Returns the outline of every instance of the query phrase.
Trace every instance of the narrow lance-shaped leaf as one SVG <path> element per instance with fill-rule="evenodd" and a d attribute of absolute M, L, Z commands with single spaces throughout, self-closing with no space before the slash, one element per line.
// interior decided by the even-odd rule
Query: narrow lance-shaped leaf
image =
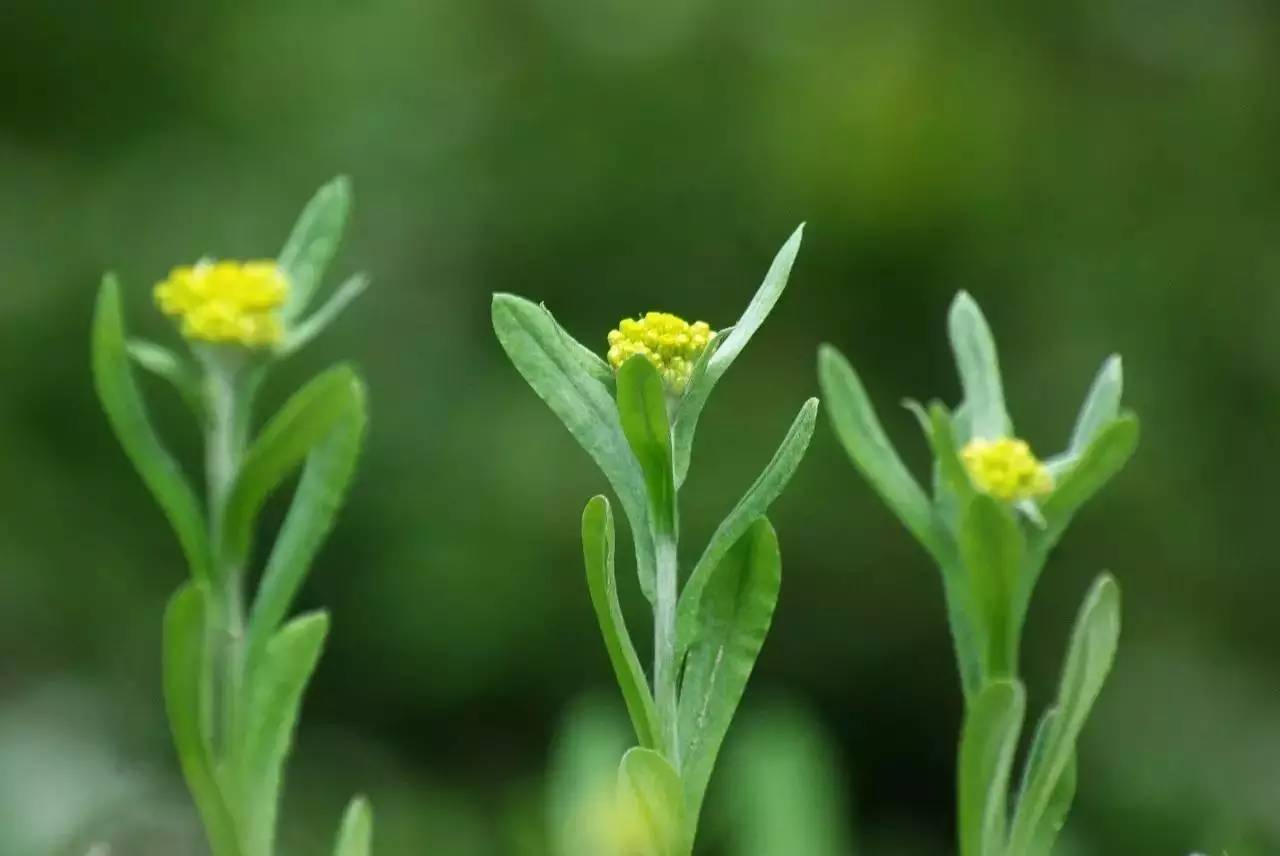
<path fill-rule="evenodd" d="M 813 433 L 819 401 L 811 397 L 801 409 L 771 461 L 716 530 L 690 576 L 680 596 L 677 608 L 677 654 L 683 653 L 693 643 L 698 627 L 697 618 L 702 591 L 724 557 L 759 517 L 765 515 L 798 468 Z"/>
<path fill-rule="evenodd" d="M 642 667 L 627 629 L 617 593 L 614 565 L 614 526 L 610 505 L 604 496 L 596 496 L 587 504 L 582 521 L 582 537 L 587 579 L 591 599 L 613 669 L 639 742 L 645 748 L 657 748 L 661 731 L 653 699 Z"/>
<path fill-rule="evenodd" d="M 894 513 L 931 554 L 938 555 L 941 549 L 931 504 L 927 496 L 903 463 L 885 433 L 854 369 L 835 348 L 825 344 L 819 351 L 819 377 L 827 408 L 835 432 L 854 464 Z"/>
<path fill-rule="evenodd" d="M 703 593 L 696 618 L 699 630 L 686 660 L 679 705 L 679 733 L 682 744 L 681 770 L 691 828 L 695 828 L 715 761 L 771 624 L 781 582 L 780 556 L 775 532 L 766 518 L 758 518 L 718 564 Z"/>
<path fill-rule="evenodd" d="M 202 379 L 198 370 L 190 361 L 157 344 L 144 340 L 132 339 L 126 344 L 129 355 L 139 366 L 170 383 L 199 422 L 203 423 L 206 417 Z"/>
<path fill-rule="evenodd" d="M 960 548 L 973 592 L 973 602 L 980 616 L 984 640 L 983 672 L 985 681 L 1012 677 L 1017 673 L 1018 641 L 1014 619 L 1015 599 L 1024 551 L 1024 537 L 1012 511 L 992 498 L 978 494 L 969 503 L 960 528 Z"/>
<path fill-rule="evenodd" d="M 373 820 L 371 807 L 365 798 L 359 797 L 353 799 L 346 809 L 339 831 L 334 852 L 335 856 L 370 856 L 373 830 Z"/>
<path fill-rule="evenodd" d="M 689 853 L 690 827 L 686 818 L 679 776 L 664 757 L 654 750 L 638 747 L 627 751 L 620 764 L 618 774 L 618 791 L 619 809 L 628 820 L 624 821 L 630 828 L 632 821 L 637 821 L 645 839 L 624 851 L 642 856 L 685 856 Z"/>
<path fill-rule="evenodd" d="M 365 291 L 369 284 L 369 278 L 361 273 L 351 277 L 335 290 L 330 298 L 316 311 L 289 329 L 285 340 L 276 351 L 279 356 L 286 356 L 298 351 L 331 325 L 353 301 Z"/>
<path fill-rule="evenodd" d="M 618 412 L 623 432 L 644 474 L 652 519 L 658 532 L 674 532 L 676 507 L 671 458 L 671 432 L 669 427 L 664 386 L 658 371 L 645 357 L 637 355 L 630 358 L 618 370 L 616 384 Z"/>
<path fill-rule="evenodd" d="M 163 680 L 166 709 L 180 765 L 203 822 L 214 856 L 245 856 L 235 821 L 217 774 L 207 713 L 212 705 L 210 690 L 205 681 L 205 647 L 209 633 L 208 596 L 199 584 L 189 583 L 181 587 L 170 601 L 165 611 L 163 642 L 164 657 Z"/>
<path fill-rule="evenodd" d="M 958 801 L 960 856 L 1003 856 L 1006 831 L 1008 785 L 1025 709 L 1025 693 L 1020 683 L 1001 680 L 986 684 L 969 706 L 961 741 L 958 765 Z"/>
<path fill-rule="evenodd" d="M 644 476 L 622 431 L 617 407 L 610 389 L 588 367 L 580 347 L 570 347 L 567 336 L 544 308 L 513 295 L 499 294 L 493 297 L 492 321 L 500 343 L 521 375 L 559 418 L 603 472 L 618 497 L 630 525 L 635 547 L 641 588 L 648 600 L 653 601 L 655 565 Z"/>
<path fill-rule="evenodd" d="M 131 371 L 123 324 L 119 286 L 114 276 L 108 275 L 104 280 L 98 296 L 94 319 L 92 357 L 94 381 L 100 401 L 123 448 L 172 525 L 193 575 L 198 580 L 210 579 L 210 553 L 203 508 L 178 464 L 163 444 L 153 426 Z"/>
<path fill-rule="evenodd" d="M 962 291 L 956 297 L 951 307 L 948 320 L 950 338 L 964 393 L 964 398 L 974 435 L 982 438 L 991 439 L 1007 434 L 1010 426 L 1005 403 L 996 349 L 991 331 L 977 304 L 969 294 Z"/>
<path fill-rule="evenodd" d="M 723 341 L 718 342 L 702 367 L 695 372 L 677 408 L 673 421 L 675 481 L 677 488 L 684 483 L 688 470 L 694 434 L 699 418 L 711 391 L 770 313 L 784 290 L 803 237 L 803 223 L 796 230 L 778 252 L 760 286 L 740 318 L 729 330 L 722 332 Z"/>
<path fill-rule="evenodd" d="M 1026 780 L 1027 785 L 1018 803 L 1011 831 L 1008 852 L 1009 856 L 1027 854 L 1043 831 L 1043 826 L 1062 781 L 1073 765 L 1077 740 L 1113 662 L 1120 630 L 1120 592 L 1113 578 L 1104 574 L 1095 583 L 1086 597 L 1075 626 L 1059 690 L 1056 715 Z"/>
<path fill-rule="evenodd" d="M 256 594 L 248 623 L 246 663 L 251 672 L 267 642 L 288 613 L 290 606 L 323 542 L 332 528 L 354 474 L 367 420 L 363 394 L 346 396 L 346 404 L 337 415 L 327 435 L 311 448 L 289 510 L 271 551 Z"/>
<path fill-rule="evenodd" d="M 362 382 L 350 366 L 340 365 L 322 373 L 293 395 L 263 429 L 246 454 L 227 501 L 222 539 L 224 554 L 230 567 L 241 567 L 247 557 L 252 539 L 254 522 L 266 499 L 303 461 L 314 446 L 330 434 L 339 422 L 348 418 L 352 410 L 363 408 L 364 390 Z"/>
<path fill-rule="evenodd" d="M 1069 454 L 1074 457 L 1082 453 L 1091 443 L 1101 430 L 1119 417 L 1123 388 L 1123 368 L 1121 358 L 1117 355 L 1113 355 L 1104 362 L 1091 387 L 1076 421 L 1069 447 Z"/>
<path fill-rule="evenodd" d="M 351 204 L 351 189 L 349 180 L 341 175 L 322 187 L 305 207 L 280 254 L 278 262 L 288 275 L 290 283 L 289 293 L 281 313 L 285 321 L 292 321 L 303 313 L 315 295 L 325 271 L 335 255 L 344 232 Z"/>
<path fill-rule="evenodd" d="M 313 613 L 295 619 L 279 631 L 268 645 L 259 665 L 250 673 L 245 690 L 246 707 L 243 717 L 243 728 L 234 748 L 242 818 L 246 820 L 245 835 L 249 854 L 271 854 L 274 850 L 275 822 L 280 797 L 283 766 L 292 744 L 304 690 L 318 662 L 329 626 L 328 616 L 323 613 Z"/>

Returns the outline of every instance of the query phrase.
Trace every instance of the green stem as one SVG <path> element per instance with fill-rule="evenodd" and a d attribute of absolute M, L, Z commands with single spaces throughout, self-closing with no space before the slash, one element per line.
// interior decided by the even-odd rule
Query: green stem
<path fill-rule="evenodd" d="M 679 771 L 681 762 L 678 734 L 678 701 L 676 657 L 677 571 L 677 540 L 674 533 L 659 533 L 655 536 L 656 568 L 654 613 L 654 668 L 655 702 L 662 731 L 662 747 L 673 767 Z"/>

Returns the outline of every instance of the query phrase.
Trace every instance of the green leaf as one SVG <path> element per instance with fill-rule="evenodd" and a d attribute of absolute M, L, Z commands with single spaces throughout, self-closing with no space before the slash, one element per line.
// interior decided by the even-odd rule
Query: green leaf
<path fill-rule="evenodd" d="M 1018 803 L 1010 836 L 1008 856 L 1024 856 L 1044 833 L 1044 824 L 1054 818 L 1051 807 L 1065 817 L 1065 807 L 1055 806 L 1055 795 L 1060 795 L 1064 776 L 1072 775 L 1077 740 L 1113 662 L 1120 630 L 1120 595 L 1118 585 L 1109 575 L 1102 575 L 1095 583 L 1086 597 L 1075 626 L 1066 664 L 1062 675 L 1056 707 L 1058 711 L 1043 740 L 1043 748 L 1033 760 L 1037 763 L 1028 771 L 1026 788 Z"/>
<path fill-rule="evenodd" d="M 610 505 L 604 496 L 596 496 L 587 504 L 582 521 L 582 536 L 587 579 L 591 599 L 613 669 L 639 742 L 646 748 L 657 748 L 661 731 L 653 699 L 642 667 L 627 629 L 618 598 L 614 565 L 614 525 Z"/>
<path fill-rule="evenodd" d="M 351 188 L 349 180 L 341 175 L 322 187 L 305 207 L 279 256 L 278 263 L 289 276 L 290 289 L 281 313 L 286 322 L 299 318 L 315 296 L 327 267 L 335 256 L 345 228 L 351 204 Z"/>
<path fill-rule="evenodd" d="M 804 224 L 795 231 L 776 255 L 763 281 L 740 318 L 730 329 L 722 332 L 710 353 L 706 355 L 705 365 L 697 367 L 677 407 L 673 422 L 675 480 L 677 488 L 684 483 L 689 467 L 693 440 L 699 418 L 711 391 L 770 313 L 785 288 L 802 240 Z"/>
<path fill-rule="evenodd" d="M 801 409 L 771 461 L 716 530 L 690 576 L 680 596 L 677 608 L 677 656 L 687 650 L 697 636 L 699 603 L 704 587 L 725 556 L 757 520 L 765 514 L 794 474 L 803 458 L 814 429 L 819 400 L 811 397 Z"/>
<path fill-rule="evenodd" d="M 1119 417 L 1123 386 L 1123 368 L 1120 356 L 1112 355 L 1104 363 L 1094 381 L 1078 416 L 1068 451 L 1074 456 L 1081 454 L 1092 442 L 1101 430 Z"/>
<path fill-rule="evenodd" d="M 569 345 L 570 339 L 544 308 L 510 294 L 495 294 L 492 306 L 492 320 L 498 339 L 518 371 L 559 418 L 603 472 L 618 497 L 630 525 L 635 547 L 641 589 L 651 603 L 654 597 L 655 560 L 644 475 L 624 435 L 615 401 L 608 386 L 589 368 L 581 346 Z"/>
<path fill-rule="evenodd" d="M 366 290 L 369 284 L 368 276 L 357 274 L 344 282 L 320 308 L 288 330 L 285 341 L 277 350 L 277 355 L 286 356 L 295 353 L 330 326 L 354 300 Z"/>
<path fill-rule="evenodd" d="M 337 398 L 346 402 L 332 418 L 328 432 L 308 451 L 304 468 L 288 512 L 268 558 L 249 617 L 246 653 L 247 668 L 253 668 L 267 642 L 288 613 L 293 600 L 323 542 L 331 530 L 354 474 L 367 423 L 366 407 L 362 388 L 358 382 L 345 388 L 350 394 L 339 392 Z"/>
<path fill-rule="evenodd" d="M 618 370 L 616 381 L 617 406 L 623 432 L 644 474 L 652 518 L 659 533 L 674 533 L 676 508 L 671 459 L 671 433 L 668 421 L 665 389 L 659 372 L 645 357 L 637 355 L 630 358 Z"/>
<path fill-rule="evenodd" d="M 372 810 L 367 800 L 363 797 L 356 797 L 351 801 L 346 810 L 338 834 L 334 852 L 335 856 L 370 856 L 373 830 Z"/>
<path fill-rule="evenodd" d="M 180 395 L 189 409 L 202 424 L 207 417 L 201 376 L 199 371 L 192 363 L 160 345 L 144 340 L 132 339 L 127 342 L 128 352 L 133 361 L 146 370 L 170 383 Z"/>
<path fill-rule="evenodd" d="M 929 439 L 935 459 L 940 501 L 949 498 L 962 509 L 977 493 L 957 450 L 952 417 L 944 405 L 935 401 L 928 408 Z"/>
<path fill-rule="evenodd" d="M 869 399 L 853 367 L 833 346 L 823 345 L 819 351 L 819 379 L 834 431 L 854 464 L 894 513 L 931 554 L 937 555 L 941 550 L 932 507 L 928 497 L 903 463 L 883 430 Z"/>
<path fill-rule="evenodd" d="M 958 809 L 960 856 L 1002 856 L 1006 833 L 1008 785 L 1025 709 L 1025 693 L 1020 683 L 998 680 L 985 685 L 969 706 L 962 735 L 958 765 Z"/>
<path fill-rule="evenodd" d="M 249 553 L 256 518 L 265 500 L 339 424 L 352 418 L 352 412 L 363 413 L 365 392 L 362 382 L 350 366 L 340 365 L 321 373 L 292 396 L 265 426 L 246 454 L 227 499 L 222 536 L 223 548 L 229 567 L 242 567 Z"/>
<path fill-rule="evenodd" d="M 679 775 L 659 752 L 641 747 L 634 747 L 624 755 L 618 769 L 618 791 L 619 809 L 625 818 L 639 821 L 645 839 L 636 856 L 688 856 L 691 836 L 687 827 Z M 634 851 L 629 848 L 624 851 L 630 854 Z"/>
<path fill-rule="evenodd" d="M 1014 620 L 1015 599 L 1025 546 L 1021 529 L 1011 510 L 991 497 L 979 494 L 970 499 L 960 527 L 960 550 L 973 591 L 973 602 L 978 611 L 984 639 L 983 675 L 986 680 L 1008 679 L 1017 675 L 1018 635 Z"/>
<path fill-rule="evenodd" d="M 990 440 L 1010 433 L 996 349 L 991 331 L 977 304 L 967 292 L 961 291 L 953 301 L 948 320 L 950 338 L 964 394 L 964 402 L 972 425 L 973 435 Z"/>
<path fill-rule="evenodd" d="M 681 768 L 691 828 L 695 830 L 704 795 L 719 751 L 769 629 L 780 589 L 781 567 L 777 537 L 767 518 L 759 517 L 718 563 L 702 594 L 696 618 L 698 632 L 686 659 L 679 703 L 679 733 L 682 746 Z"/>
<path fill-rule="evenodd" d="M 211 737 L 210 714 L 213 702 L 207 681 L 205 649 L 210 632 L 209 599 L 200 584 L 188 583 L 181 587 L 168 604 L 164 618 L 163 647 L 164 655 L 163 680 L 166 709 L 180 765 L 202 819 L 214 856 L 239 856 L 243 853 L 234 818 L 217 775 Z"/>
<path fill-rule="evenodd" d="M 1075 797 L 1078 773 L 1076 756 L 1073 752 L 1065 769 L 1050 797 L 1048 806 L 1036 832 L 1028 856 L 1050 856 L 1053 845 L 1065 824 L 1066 819 Z"/>
<path fill-rule="evenodd" d="M 234 748 L 241 801 L 241 816 L 246 819 L 247 852 L 267 856 L 274 851 L 275 822 L 281 795 L 282 770 L 291 746 L 305 688 L 318 662 L 329 627 L 328 615 L 320 611 L 294 619 L 277 633 L 267 646 L 263 657 L 246 677 L 243 728 Z"/>
<path fill-rule="evenodd" d="M 193 575 L 198 580 L 210 579 L 211 558 L 203 508 L 179 465 L 162 443 L 153 426 L 131 370 L 123 325 L 119 286 L 114 276 L 107 275 L 98 294 L 93 327 L 92 358 L 94 381 L 98 396 L 121 445 L 172 525 Z"/>
<path fill-rule="evenodd" d="M 563 716 L 551 747 L 546 786 L 548 830 L 551 847 L 549 856 L 608 856 L 617 849 L 611 841 L 617 805 L 617 773 L 619 760 L 634 743 L 630 726 L 612 696 L 605 698 L 593 692 L 574 699 Z"/>

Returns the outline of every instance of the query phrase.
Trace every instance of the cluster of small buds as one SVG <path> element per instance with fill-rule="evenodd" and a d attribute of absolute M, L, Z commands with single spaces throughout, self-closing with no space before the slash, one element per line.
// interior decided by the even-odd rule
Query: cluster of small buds
<path fill-rule="evenodd" d="M 699 357 L 716 335 L 706 322 L 698 321 L 691 325 L 678 316 L 669 313 L 649 312 L 638 319 L 624 319 L 608 335 L 608 361 L 616 371 L 629 358 L 635 355 L 642 355 L 658 369 L 667 388 L 677 394 L 684 392 Z"/>
<path fill-rule="evenodd" d="M 181 320 L 181 332 L 188 339 L 217 343 L 232 343 L 252 348 L 265 347 L 279 343 L 284 335 L 283 324 L 278 313 L 288 294 L 289 282 L 285 274 L 274 261 L 257 261 L 247 262 L 220 261 L 175 268 L 167 279 L 155 286 L 154 297 L 161 312 Z"/>
<path fill-rule="evenodd" d="M 1018 502 L 1043 496 L 1053 491 L 1054 483 L 1052 475 L 1042 462 L 1035 456 L 1026 442 L 1017 438 L 1002 437 L 994 440 L 976 439 L 969 442 L 962 451 L 962 459 L 970 477 L 977 489 L 1001 501 Z"/>

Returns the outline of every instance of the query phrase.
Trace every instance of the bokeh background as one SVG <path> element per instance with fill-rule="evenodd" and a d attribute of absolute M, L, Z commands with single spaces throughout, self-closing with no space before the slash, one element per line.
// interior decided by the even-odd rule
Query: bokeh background
<path fill-rule="evenodd" d="M 198 853 L 198 835 L 169 750 L 159 694 L 159 614 L 184 572 L 175 542 L 101 417 L 88 377 L 88 325 L 101 272 L 122 274 L 131 328 L 167 343 L 177 338 L 149 304 L 149 287 L 175 263 L 274 254 L 311 191 L 335 173 L 352 175 L 358 206 L 335 276 L 364 268 L 376 284 L 331 332 L 273 376 L 263 409 L 335 359 L 356 360 L 372 388 L 373 430 L 346 513 L 315 568 L 301 606 L 333 608 L 335 629 L 306 706 L 285 809 L 288 853 L 324 853 L 348 794 L 372 794 L 381 854 L 547 854 L 544 805 L 564 713 L 582 692 L 613 692 L 582 578 L 577 516 L 604 480 L 507 362 L 488 325 L 489 294 L 506 290 L 545 300 L 572 333 L 595 346 L 621 316 L 661 307 L 725 326 L 737 316 L 789 232 L 809 223 L 785 299 L 716 392 L 703 420 L 685 501 L 686 562 L 766 461 L 804 398 L 816 392 L 815 346 L 835 342 L 859 368 L 891 434 L 918 471 L 927 458 L 902 396 L 958 398 L 944 334 L 945 306 L 961 287 L 978 297 L 997 332 L 1014 419 L 1039 450 L 1060 448 L 1093 373 L 1111 351 L 1124 354 L 1128 402 L 1144 418 L 1143 446 L 1126 472 L 1080 516 L 1047 570 L 1034 603 L 1024 651 L 1033 711 L 1051 698 L 1072 616 L 1093 574 L 1109 567 L 1125 587 L 1125 631 L 1118 665 L 1083 739 L 1080 792 L 1065 847 L 1076 854 L 1280 854 L 1280 578 L 1275 549 L 1280 379 L 1280 7 L 1262 0 L 1138 0 L 948 4 L 934 0 L 484 0 L 60 3 L 6 0 L 0 18 L 0 392 L 0 853 L 82 855 L 97 841 L 117 855 Z M 783 599 L 746 702 L 758 739 L 796 740 L 838 774 L 800 782 L 865 854 L 949 853 L 958 695 L 936 571 L 850 467 L 824 422 L 796 479 L 773 512 L 785 555 Z M 713 790 L 705 853 L 732 856 L 770 838 L 732 834 L 748 815 L 725 776 Z M 147 387 L 169 441 L 194 468 L 198 441 L 169 390 Z M 625 589 L 637 633 L 644 615 L 631 580 Z M 807 855 L 777 840 L 762 856 Z M 781 709 L 795 728 L 768 727 Z"/>

